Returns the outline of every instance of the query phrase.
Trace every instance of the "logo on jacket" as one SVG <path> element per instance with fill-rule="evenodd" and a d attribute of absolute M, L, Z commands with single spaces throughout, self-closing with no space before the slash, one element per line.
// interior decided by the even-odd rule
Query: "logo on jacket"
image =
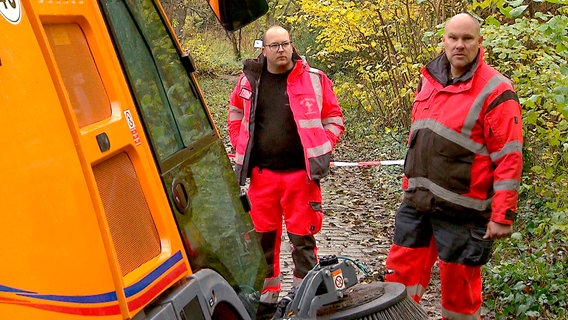
<path fill-rule="evenodd" d="M 242 88 L 239 93 L 239 97 L 240 97 L 246 100 L 250 100 L 252 96 L 252 91 L 246 88 Z"/>
<path fill-rule="evenodd" d="M 313 114 L 317 112 L 314 108 L 317 108 L 317 104 L 314 98 L 305 98 L 300 101 L 300 105 L 302 105 L 306 110 L 306 115 L 309 114 Z"/>

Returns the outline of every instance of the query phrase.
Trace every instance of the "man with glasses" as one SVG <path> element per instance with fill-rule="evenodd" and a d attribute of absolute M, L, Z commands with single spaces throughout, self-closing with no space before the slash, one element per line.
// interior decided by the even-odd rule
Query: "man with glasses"
<path fill-rule="evenodd" d="M 230 140 L 236 152 L 236 173 L 241 185 L 245 185 L 246 179 L 251 178 L 248 192 L 252 206 L 250 214 L 261 243 L 269 269 L 264 282 L 259 313 L 271 314 L 275 311 L 281 287 L 280 276 L 280 253 L 283 218 L 292 247 L 293 269 L 293 286 L 297 286 L 317 262 L 317 248 L 314 236 L 321 228 L 323 215 L 320 179 L 327 175 L 332 151 L 344 129 L 342 112 L 332 88 L 332 82 L 322 71 L 312 68 L 298 54 L 291 42 L 289 32 L 280 26 L 272 26 L 264 33 L 262 54 L 255 59 L 244 60 L 243 71 L 230 97 L 228 124 Z"/>

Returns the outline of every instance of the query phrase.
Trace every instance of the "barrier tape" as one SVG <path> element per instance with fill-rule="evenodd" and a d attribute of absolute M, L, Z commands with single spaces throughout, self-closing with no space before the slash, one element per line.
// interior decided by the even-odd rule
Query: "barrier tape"
<path fill-rule="evenodd" d="M 383 161 L 375 161 L 353 162 L 344 162 L 338 161 L 332 162 L 331 161 L 330 166 L 340 167 L 359 166 L 385 166 L 404 165 L 404 160 L 387 160 Z"/>
<path fill-rule="evenodd" d="M 341 167 L 364 166 L 387 166 L 404 165 L 404 160 L 386 160 L 384 161 L 372 161 L 352 162 L 334 161 L 330 163 L 331 168 L 332 167 Z M 233 154 L 228 154 L 229 158 L 233 158 L 236 156 Z"/>

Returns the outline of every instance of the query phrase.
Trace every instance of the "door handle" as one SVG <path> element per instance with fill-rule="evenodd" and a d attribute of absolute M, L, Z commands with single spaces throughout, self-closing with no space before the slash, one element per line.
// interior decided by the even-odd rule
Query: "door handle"
<path fill-rule="evenodd" d="M 172 182 L 172 194 L 174 203 L 177 210 L 182 214 L 186 213 L 190 203 L 187 191 L 185 186 L 184 181 L 176 179 Z"/>

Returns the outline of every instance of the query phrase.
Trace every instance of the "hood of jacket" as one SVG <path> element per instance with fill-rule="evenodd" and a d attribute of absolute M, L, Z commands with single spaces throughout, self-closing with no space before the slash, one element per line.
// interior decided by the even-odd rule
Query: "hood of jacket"
<path fill-rule="evenodd" d="M 266 68 L 267 60 L 265 56 L 261 53 L 260 55 L 255 58 L 247 59 L 243 61 L 243 71 L 248 80 L 253 88 L 257 86 L 257 82 L 261 75 L 263 70 Z M 294 66 L 293 68 L 296 68 L 297 62 L 300 61 L 304 67 L 307 67 L 307 61 L 301 56 L 297 52 L 296 48 L 293 48 L 292 59 Z"/>

